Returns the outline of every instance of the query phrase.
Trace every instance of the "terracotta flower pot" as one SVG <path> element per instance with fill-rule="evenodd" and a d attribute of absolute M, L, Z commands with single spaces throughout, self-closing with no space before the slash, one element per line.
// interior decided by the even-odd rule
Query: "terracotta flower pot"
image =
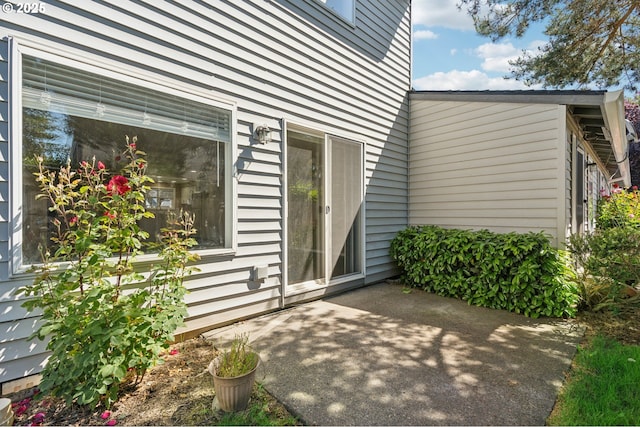
<path fill-rule="evenodd" d="M 213 384 L 218 403 L 219 408 L 226 412 L 233 412 L 245 410 L 247 408 L 255 380 L 256 371 L 260 363 L 259 355 L 256 365 L 251 371 L 241 375 L 233 377 L 221 377 L 216 374 L 217 359 L 215 359 L 210 363 L 208 369 L 213 378 Z"/>

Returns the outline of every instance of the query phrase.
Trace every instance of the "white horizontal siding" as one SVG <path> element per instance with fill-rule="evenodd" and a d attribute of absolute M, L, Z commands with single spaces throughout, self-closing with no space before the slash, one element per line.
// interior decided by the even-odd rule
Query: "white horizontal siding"
<path fill-rule="evenodd" d="M 564 194 L 559 174 L 559 158 L 565 148 L 563 141 L 563 109 L 555 105 L 478 102 L 457 102 L 421 100 L 413 99 L 411 105 L 409 168 L 409 222 L 413 225 L 431 224 L 446 227 L 469 229 L 487 229 L 498 232 L 511 232 L 544 231 L 556 242 L 558 235 L 559 208 L 564 208 L 564 200 L 559 200 L 559 194 Z"/>
<path fill-rule="evenodd" d="M 216 0 L 196 2 L 106 0 L 102 1 L 70 0 L 46 3 L 46 14 L 0 14 L 0 223 L 0 300 L 0 331 L 8 333 L 0 345 L 0 383 L 27 374 L 27 364 L 45 360 L 40 347 L 26 353 L 26 333 L 37 317 L 25 311 L 13 291 L 30 280 L 27 276 L 9 278 L 11 216 L 9 210 L 9 161 L 7 48 L 6 37 L 14 37 L 18 43 L 168 87 L 234 104 L 237 112 L 236 135 L 237 165 L 235 202 L 237 206 L 237 251 L 232 254 L 204 257 L 198 266 L 202 270 L 187 279 L 189 311 L 187 326 L 180 332 L 194 332 L 281 307 L 282 293 L 283 119 L 315 125 L 331 133 L 365 141 L 366 267 L 369 282 L 395 274 L 395 268 L 388 255 L 388 243 L 407 223 L 408 90 L 410 86 L 410 48 L 411 26 L 408 0 L 358 0 L 355 27 L 343 22 L 319 2 L 286 0 L 276 2 Z M 250 139 L 253 123 L 266 123 L 274 132 L 272 142 L 262 145 Z M 262 283 L 251 282 L 251 270 L 257 265 L 268 266 L 269 277 Z M 21 349 L 10 362 L 2 356 L 7 346 Z M 340 284 L 336 292 L 354 284 Z"/>

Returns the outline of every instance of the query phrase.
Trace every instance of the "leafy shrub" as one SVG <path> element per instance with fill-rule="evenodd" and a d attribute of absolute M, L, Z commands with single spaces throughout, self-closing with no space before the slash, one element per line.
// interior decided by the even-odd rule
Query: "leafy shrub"
<path fill-rule="evenodd" d="M 570 237 L 568 247 L 574 257 L 579 275 L 577 280 L 580 297 L 580 309 L 593 311 L 608 310 L 618 311 L 627 307 L 640 305 L 639 297 L 628 298 L 636 292 L 629 287 L 640 282 L 640 194 L 637 187 L 625 190 L 614 184 L 610 195 L 606 190 L 601 190 L 601 198 L 598 203 L 596 229 L 593 233 L 577 234 Z"/>
<path fill-rule="evenodd" d="M 515 233 L 499 234 L 487 230 L 475 231 L 442 228 L 435 226 L 408 227 L 400 232 L 391 243 L 390 254 L 402 270 L 405 283 L 439 295 L 463 299 L 474 305 L 507 310 L 536 318 L 540 316 L 574 316 L 576 309 L 576 292 L 572 280 L 573 274 L 568 265 L 567 254 L 551 247 L 548 238 L 542 233 L 519 234 Z"/>
<path fill-rule="evenodd" d="M 629 298 L 629 292 L 634 293 L 629 287 L 640 282 L 640 229 L 629 227 L 615 227 L 613 228 L 597 229 L 595 232 L 571 236 L 568 243 L 568 250 L 572 253 L 579 273 L 577 282 L 581 300 L 580 309 L 595 311 L 606 310 L 619 310 L 631 305 L 640 305 L 640 297 Z"/>
<path fill-rule="evenodd" d="M 162 361 L 158 354 L 168 346 L 173 334 L 186 315 L 184 276 L 192 271 L 186 264 L 198 258 L 188 250 L 197 243 L 193 238 L 193 217 L 184 213 L 174 217 L 161 232 L 159 258 L 144 275 L 134 270 L 133 260 L 140 253 L 148 234 L 137 225 L 140 220 L 154 216 L 145 210 L 145 195 L 152 180 L 146 174 L 146 161 L 143 152 L 136 150 L 136 141 L 127 139 L 127 149 L 121 157 L 127 162 L 120 175 L 111 175 L 101 161 L 83 162 L 77 169 L 68 163 L 57 171 L 47 170 L 40 157 L 37 178 L 41 191 L 38 197 L 47 199 L 55 232 L 50 249 L 43 249 L 43 264 L 35 266 L 36 275 L 33 284 L 19 289 L 29 298 L 23 305 L 30 310 L 41 309 L 42 321 L 39 328 L 30 338 L 49 339 L 47 347 L 51 352 L 40 387 L 43 392 L 64 398 L 68 402 L 92 405 L 102 401 L 108 406 L 117 399 L 119 386 L 128 374 L 140 380 L 148 368 Z"/>
<path fill-rule="evenodd" d="M 613 184 L 613 188 L 610 196 L 606 190 L 601 190 L 601 198 L 598 203 L 596 222 L 596 228 L 601 229 L 607 229 L 617 227 L 627 227 L 640 228 L 640 193 L 637 186 L 632 187 L 629 191 L 620 188 L 617 184 Z"/>

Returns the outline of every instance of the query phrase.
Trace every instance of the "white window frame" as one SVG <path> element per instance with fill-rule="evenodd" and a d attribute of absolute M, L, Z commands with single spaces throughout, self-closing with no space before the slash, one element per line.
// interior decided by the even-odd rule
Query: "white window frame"
<path fill-rule="evenodd" d="M 19 41 L 9 38 L 9 80 L 9 119 L 10 160 L 9 171 L 10 180 L 9 191 L 9 209 L 11 216 L 9 223 L 9 233 L 11 274 L 16 275 L 26 274 L 31 264 L 23 264 L 21 248 L 22 242 L 22 166 L 22 56 L 26 55 L 128 83 L 134 85 L 176 96 L 188 100 L 205 104 L 229 111 L 231 115 L 230 121 L 229 164 L 227 171 L 227 185 L 225 189 L 225 204 L 232 209 L 225 220 L 225 236 L 229 236 L 228 247 L 202 250 L 195 249 L 202 259 L 214 256 L 235 254 L 237 250 L 237 224 L 238 220 L 237 197 L 237 104 L 218 100 L 201 91 L 196 91 L 167 80 L 163 80 L 156 77 L 136 75 L 121 68 L 104 64 L 96 65 L 73 58 L 71 54 L 44 49 L 40 46 L 31 45 L 28 41 Z M 144 254 L 135 259 L 139 263 L 152 261 L 158 258 L 156 254 Z"/>
<path fill-rule="evenodd" d="M 326 4 L 328 0 L 314 0 L 325 8 L 343 20 L 347 22 L 352 25 L 355 25 L 356 15 L 356 0 L 349 0 L 351 3 L 351 15 L 352 16 L 348 17 L 344 15 L 337 10 Z M 339 0 L 337 0 L 343 2 L 347 0 Z"/>

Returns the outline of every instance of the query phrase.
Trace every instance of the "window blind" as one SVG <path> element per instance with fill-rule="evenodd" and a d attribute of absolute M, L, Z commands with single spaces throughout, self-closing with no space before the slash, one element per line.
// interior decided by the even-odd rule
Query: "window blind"
<path fill-rule="evenodd" d="M 23 107 L 117 123 L 224 142 L 231 142 L 230 125 L 231 116 L 229 111 L 216 107 L 109 78 L 36 58 L 23 56 L 23 72 L 22 95 Z"/>

